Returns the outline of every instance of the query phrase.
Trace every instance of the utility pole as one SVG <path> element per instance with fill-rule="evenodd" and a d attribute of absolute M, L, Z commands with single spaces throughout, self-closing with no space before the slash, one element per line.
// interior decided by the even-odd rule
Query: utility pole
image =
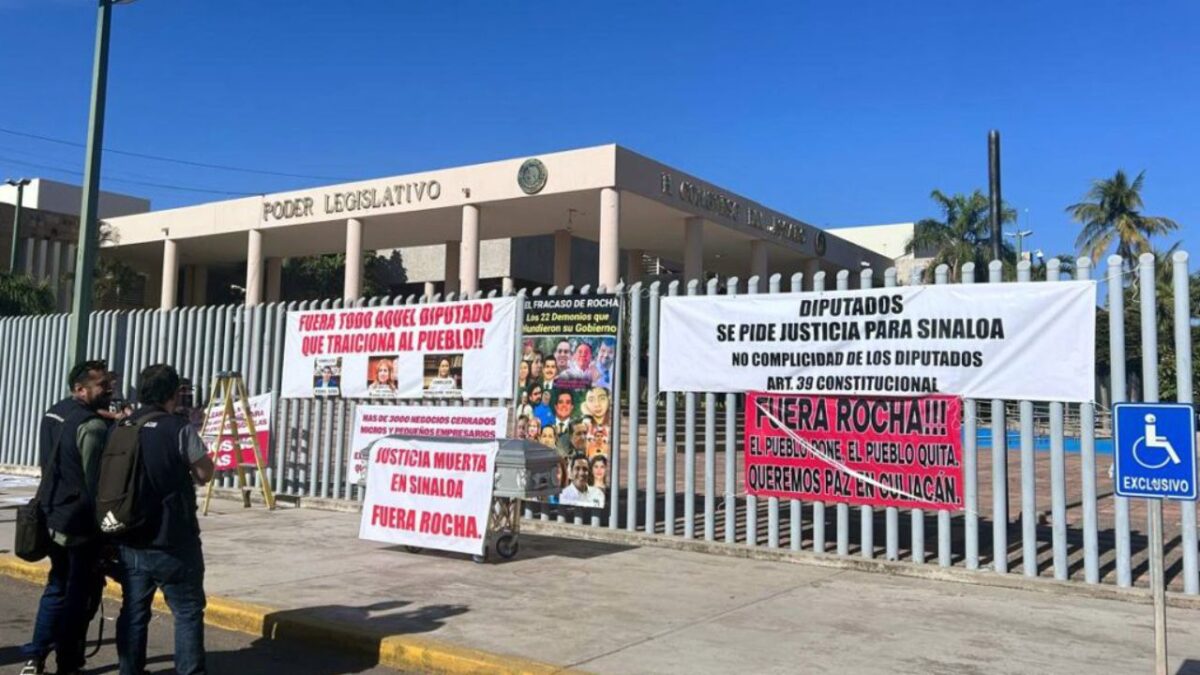
<path fill-rule="evenodd" d="M 1001 211 L 1002 207 L 1000 169 L 1000 138 L 998 130 L 990 130 L 988 137 L 988 163 L 991 239 L 993 260 L 1001 260 Z"/>
<path fill-rule="evenodd" d="M 91 97 L 82 199 L 70 321 L 68 354 L 73 365 L 87 358 L 88 327 L 92 305 L 93 281 L 99 238 L 98 205 L 105 108 L 111 15 L 113 4 L 125 4 L 131 0 L 99 0 Z"/>
<path fill-rule="evenodd" d="M 18 236 L 23 204 L 23 191 L 25 186 L 30 184 L 30 179 L 26 178 L 22 178 L 17 180 L 7 179 L 6 184 L 16 187 L 17 193 L 13 221 L 10 253 L 9 268 L 10 274 L 16 274 L 17 268 L 19 236 Z"/>

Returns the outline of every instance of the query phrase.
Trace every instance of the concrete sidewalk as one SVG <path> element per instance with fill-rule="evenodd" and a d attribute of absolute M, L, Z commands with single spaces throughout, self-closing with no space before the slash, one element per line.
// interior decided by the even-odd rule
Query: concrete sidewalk
<path fill-rule="evenodd" d="M 508 562 L 479 566 L 464 556 L 431 552 L 417 554 L 357 539 L 358 514 L 290 508 L 245 510 L 232 501 L 214 500 L 213 513 L 202 521 L 212 615 L 229 620 L 228 608 L 243 607 L 246 631 L 336 643 L 355 650 L 377 650 L 382 662 L 401 667 L 448 671 L 547 671 L 569 668 L 600 673 L 829 673 L 1148 673 L 1152 667 L 1152 616 L 1148 605 L 1081 596 L 948 582 L 793 563 L 763 561 L 654 547 L 567 539 L 523 532 L 520 555 Z M 1200 609 L 1170 609 L 1172 673 L 1200 673 Z M 19 496 L 21 489 L 0 488 L 0 548 L 11 545 L 13 512 L 3 498 Z"/>

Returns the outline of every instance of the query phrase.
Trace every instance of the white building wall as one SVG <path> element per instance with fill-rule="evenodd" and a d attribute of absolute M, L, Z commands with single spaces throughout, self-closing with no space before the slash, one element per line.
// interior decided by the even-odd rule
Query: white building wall
<path fill-rule="evenodd" d="M 914 269 L 922 269 L 927 266 L 930 258 L 918 255 L 925 252 L 906 253 L 906 249 L 915 232 L 915 222 L 861 226 L 831 229 L 827 231 L 845 240 L 868 249 L 893 260 L 900 283 L 907 284 L 911 278 Z"/>
<path fill-rule="evenodd" d="M 63 214 L 79 216 L 81 211 L 82 191 L 80 186 L 63 183 L 42 178 L 35 178 L 25 187 L 22 200 L 22 206 Z M 104 218 L 116 217 L 148 212 L 151 206 L 150 200 L 134 196 L 102 191 L 99 200 L 99 217 Z M 15 204 L 17 195 L 16 187 L 0 183 L 0 202 Z"/>

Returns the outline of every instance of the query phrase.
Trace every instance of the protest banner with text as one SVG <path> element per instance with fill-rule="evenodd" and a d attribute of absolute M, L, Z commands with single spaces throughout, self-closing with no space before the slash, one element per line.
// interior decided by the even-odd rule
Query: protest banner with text
<path fill-rule="evenodd" d="M 494 480 L 494 466 L 499 447 L 496 441 L 470 442 L 458 440 L 387 439 L 374 445 L 371 451 L 366 493 L 360 525 L 360 539 L 479 555 L 483 553 Z"/>
<path fill-rule="evenodd" d="M 509 411 L 503 407 L 361 405 L 356 408 L 351 439 L 351 449 L 346 479 L 351 483 L 361 483 L 365 478 L 367 463 L 372 445 L 381 439 L 389 437 L 479 440 L 501 439 L 505 437 Z"/>
<path fill-rule="evenodd" d="M 660 384 L 663 391 L 743 392 L 752 391 L 899 396 L 945 393 L 977 398 L 1085 402 L 1094 399 L 1096 284 L 1090 280 L 1053 283 L 962 284 L 870 289 L 856 291 L 708 297 L 664 297 L 660 346 Z"/>
<path fill-rule="evenodd" d="M 878 398 L 760 393 L 747 394 L 744 440 L 746 492 L 751 495 L 880 506 L 954 510 L 963 508 L 961 398 L 948 396 L 930 396 L 915 398 Z"/>
<path fill-rule="evenodd" d="M 236 465 L 255 466 L 253 438 L 249 432 L 244 411 L 240 401 L 235 401 L 234 405 L 239 453 L 234 452 L 234 441 L 228 419 L 222 429 L 223 408 L 217 407 L 210 411 L 201 431 L 201 437 L 213 459 L 214 464 L 218 470 L 234 469 Z M 250 397 L 247 401 L 261 453 L 260 457 L 263 468 L 270 466 L 268 460 L 273 402 L 272 393 Z"/>
<path fill-rule="evenodd" d="M 282 394 L 284 398 L 330 397 L 388 399 L 411 398 L 506 398 L 512 394 L 512 365 L 516 307 L 514 297 L 449 303 L 290 312 L 287 317 Z"/>

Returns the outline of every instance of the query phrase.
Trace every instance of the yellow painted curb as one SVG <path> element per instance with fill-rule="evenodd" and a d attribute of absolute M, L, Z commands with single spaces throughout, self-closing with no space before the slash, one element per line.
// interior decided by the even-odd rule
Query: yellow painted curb
<path fill-rule="evenodd" d="M 571 670 L 545 663 L 472 649 L 434 640 L 406 635 L 385 635 L 366 630 L 354 624 L 326 620 L 241 601 L 209 596 L 205 617 L 206 624 L 219 628 L 271 639 L 317 643 L 358 653 L 377 659 L 380 665 L 398 669 L 415 669 L 431 673 L 466 674 L 488 673 L 514 675 L 581 674 L 585 671 Z M 44 584 L 49 567 L 45 564 L 29 563 L 11 556 L 0 556 L 0 575 L 36 584 Z M 120 585 L 111 583 L 105 587 L 105 597 L 121 600 Z M 160 591 L 155 597 L 154 608 L 162 612 L 169 611 Z"/>

